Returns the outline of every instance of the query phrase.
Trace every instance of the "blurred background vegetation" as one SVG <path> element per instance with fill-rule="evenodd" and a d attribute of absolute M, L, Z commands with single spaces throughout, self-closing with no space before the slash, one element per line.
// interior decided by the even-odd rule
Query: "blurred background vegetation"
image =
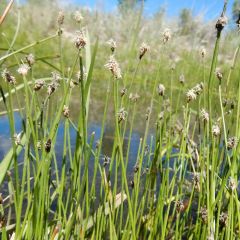
<path fill-rule="evenodd" d="M 157 13 L 152 16 L 142 15 L 143 2 L 132 0 L 119 0 L 119 7 L 117 12 L 106 12 L 96 9 L 91 9 L 74 5 L 64 6 L 63 44 L 63 50 L 64 62 L 71 64 L 73 56 L 76 50 L 73 43 L 76 31 L 80 30 L 79 24 L 74 19 L 74 11 L 80 11 L 83 17 L 82 26 L 88 30 L 92 46 L 98 38 L 99 44 L 94 71 L 94 78 L 92 86 L 93 91 L 92 106 L 101 109 L 102 104 L 102 90 L 106 91 L 108 75 L 104 65 L 111 54 L 110 46 L 106 43 L 111 37 L 118 43 L 115 55 L 120 64 L 125 81 L 120 83 L 120 87 L 127 87 L 138 61 L 139 48 L 142 42 L 146 42 L 151 48 L 149 53 L 144 57 L 134 83 L 140 96 L 144 95 L 139 106 L 147 107 L 148 101 L 151 97 L 151 93 L 145 90 L 152 84 L 158 65 L 160 66 L 161 75 L 158 81 L 169 88 L 170 77 L 173 76 L 175 89 L 180 88 L 179 77 L 184 74 L 185 82 L 184 91 L 203 80 L 202 69 L 205 64 L 205 73 L 209 72 L 211 58 L 216 35 L 215 24 L 216 20 L 207 20 L 201 15 L 194 15 L 190 8 L 183 8 L 175 18 L 169 18 L 164 8 L 159 9 Z M 19 6 L 15 4 L 1 28 L 0 43 L 1 56 L 5 54 L 10 45 L 17 49 L 54 34 L 58 31 L 56 20 L 59 11 L 63 9 L 61 3 L 56 0 L 29 0 Z M 35 47 L 22 54 L 23 60 L 27 53 L 33 53 L 40 65 L 34 72 L 35 77 L 49 77 L 51 72 L 60 68 L 59 49 L 58 42 L 54 39 L 47 43 Z M 232 16 L 228 16 L 229 24 L 221 41 L 221 48 L 218 61 L 218 66 L 223 72 L 231 66 L 235 50 L 238 44 L 238 31 L 234 23 L 238 17 L 240 1 L 235 0 L 232 9 Z M 17 62 L 14 56 L 2 64 L 1 71 L 6 67 L 16 73 Z M 170 31 L 172 36 L 168 44 L 164 45 L 161 37 L 167 27 Z M 238 82 L 237 77 L 240 66 L 238 65 L 233 73 L 233 80 L 230 84 L 233 89 Z M 207 53 L 203 64 L 200 52 L 201 48 L 205 48 Z M 91 119 L 98 119 L 97 113 Z M 0 5 L 3 9 L 4 2 Z"/>

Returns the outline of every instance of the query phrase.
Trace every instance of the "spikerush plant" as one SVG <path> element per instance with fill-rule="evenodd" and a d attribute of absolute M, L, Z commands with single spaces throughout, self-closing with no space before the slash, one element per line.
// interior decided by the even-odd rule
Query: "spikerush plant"
<path fill-rule="evenodd" d="M 179 51 L 177 56 L 166 57 L 182 39 L 169 29 L 162 29 L 159 35 L 159 44 L 154 44 L 141 32 L 141 13 L 129 37 L 132 49 L 129 54 L 124 49 L 130 46 L 119 38 L 113 52 L 112 45 L 105 45 L 106 39 L 93 37 L 99 33 L 93 29 L 89 32 L 84 17 L 74 25 L 78 31 L 73 43 L 68 41 L 69 32 L 64 32 L 64 27 L 69 18 L 62 9 L 55 21 L 53 34 L 24 46 L 19 42 L 13 45 L 8 40 L 9 36 L 4 38 L 6 47 L 0 61 L 5 82 L 1 82 L 1 102 L 8 116 L 12 143 L 12 147 L 7 155 L 1 161 L 0 183 L 8 182 L 8 196 L 0 195 L 1 239 L 8 239 L 8 234 L 17 239 L 81 239 L 85 238 L 100 239 L 164 239 L 168 238 L 204 239 L 209 238 L 236 239 L 240 230 L 239 204 L 237 187 L 238 183 L 239 131 L 238 123 L 239 103 L 238 96 L 236 104 L 223 102 L 223 97 L 230 97 L 230 91 L 235 93 L 236 89 L 229 85 L 230 79 L 235 79 L 235 70 L 231 68 L 226 82 L 224 72 L 219 72 L 215 75 L 220 38 L 219 29 L 223 27 L 227 2 L 225 2 L 223 13 L 217 23 L 218 34 L 209 77 L 206 57 L 210 51 L 201 51 L 193 62 L 194 56 Z M 99 94 L 103 100 L 103 113 L 96 117 L 102 119 L 100 138 L 96 140 L 96 132 L 89 133 L 89 126 L 96 110 L 95 102 L 90 102 Z M 112 125 L 114 130 L 110 155 L 104 156 L 104 135 L 107 125 Z M 144 127 L 139 140 L 137 154 L 132 158 L 131 151 L 134 144 L 132 137 L 139 121 Z M 14 112 L 17 105 L 23 125 L 21 133 L 17 133 L 15 128 L 16 116 Z M 57 148 L 57 137 L 63 123 L 63 138 L 60 158 Z M 39 46 L 49 54 L 36 57 L 34 62 L 28 53 L 40 54 Z M 58 56 L 57 61 L 49 62 L 49 56 Z M 233 59 L 233 66 L 237 61 L 237 49 Z M 137 45 L 138 37 L 147 39 L 139 40 L 140 51 Z M 236 116 L 236 126 L 230 125 Z M 216 103 L 221 106 L 219 110 L 214 108 Z M 178 80 L 184 70 L 184 79 Z M 183 58 L 187 63 L 181 62 L 178 58 Z M 101 92 L 95 92 L 99 87 L 100 82 Z M 135 165 L 128 173 L 133 161 Z M 16 30 L 20 37 L 20 27 Z M 93 165 L 93 175 L 89 174 Z M 71 131 L 75 133 L 75 142 Z"/>

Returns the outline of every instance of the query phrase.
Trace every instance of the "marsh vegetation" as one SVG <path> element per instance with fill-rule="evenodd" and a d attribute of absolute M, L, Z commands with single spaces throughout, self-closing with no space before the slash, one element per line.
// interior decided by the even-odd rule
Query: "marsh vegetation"
<path fill-rule="evenodd" d="M 235 12 L 237 24 L 229 26 L 226 11 L 228 1 L 222 2 L 223 9 L 216 21 L 207 21 L 192 15 L 186 10 L 182 12 L 179 19 L 167 19 L 162 9 L 153 18 L 143 15 L 143 5 L 130 10 L 121 7 L 119 12 L 107 13 L 72 7 L 62 9 L 54 2 L 44 1 L 40 3 L 30 1 L 18 7 L 15 3 L 7 11 L 6 18 L 1 23 L 0 69 L 2 77 L 0 83 L 0 221 L 1 239 L 174 239 L 239 239 L 240 230 L 239 173 L 240 102 L 239 67 L 239 51 L 240 43 L 239 32 L 240 20 Z"/>

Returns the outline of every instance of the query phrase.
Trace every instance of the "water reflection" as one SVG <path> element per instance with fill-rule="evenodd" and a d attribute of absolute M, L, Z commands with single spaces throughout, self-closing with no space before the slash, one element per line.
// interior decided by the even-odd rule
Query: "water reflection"
<path fill-rule="evenodd" d="M 8 152 L 12 145 L 10 134 L 10 129 L 9 120 L 7 115 L 0 117 L 0 159 L 3 159 Z M 100 160 L 101 162 L 104 155 L 111 157 L 114 141 L 114 127 L 108 125 L 104 130 L 103 140 Z M 129 160 L 128 171 L 132 171 L 136 162 L 137 155 L 140 139 L 142 137 L 140 132 L 134 131 L 131 138 L 131 145 L 129 153 Z M 57 138 L 55 146 L 55 150 L 58 166 L 60 169 L 62 162 L 62 157 L 64 133 L 64 124 L 62 121 L 58 128 Z M 100 139 L 101 133 L 101 123 L 93 122 L 89 124 L 88 133 L 90 138 L 91 134 L 95 131 L 94 143 L 93 148 L 95 148 L 97 140 Z M 21 118 L 19 113 L 14 113 L 15 125 L 15 129 L 16 133 L 22 132 L 22 127 Z M 72 153 L 74 153 L 75 147 L 76 132 L 74 128 L 70 126 L 71 146 Z M 124 157 L 126 156 L 128 143 L 129 139 L 128 136 L 128 132 L 123 142 L 123 147 Z M 90 176 L 93 172 L 94 159 L 90 159 L 89 167 L 90 173 Z M 22 153 L 19 157 L 19 162 L 23 161 L 22 160 Z M 68 169 L 70 167 L 69 162 L 67 164 Z"/>
<path fill-rule="evenodd" d="M 5 115 L 0 117 L 0 159 L 4 159 L 3 158 L 7 153 L 11 147 L 12 143 L 11 142 L 10 132 L 9 119 L 7 115 Z M 14 116 L 16 121 L 15 122 L 15 126 L 16 132 L 20 132 L 22 128 L 21 125 L 21 119 L 19 114 L 15 112 Z"/>

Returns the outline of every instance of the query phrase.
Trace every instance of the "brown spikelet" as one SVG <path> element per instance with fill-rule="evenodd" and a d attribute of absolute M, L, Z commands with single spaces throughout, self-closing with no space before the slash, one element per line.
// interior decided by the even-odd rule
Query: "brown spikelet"
<path fill-rule="evenodd" d="M 51 139 L 48 139 L 46 143 L 45 144 L 45 150 L 48 154 L 50 152 L 51 148 L 51 143 L 52 143 Z"/>

